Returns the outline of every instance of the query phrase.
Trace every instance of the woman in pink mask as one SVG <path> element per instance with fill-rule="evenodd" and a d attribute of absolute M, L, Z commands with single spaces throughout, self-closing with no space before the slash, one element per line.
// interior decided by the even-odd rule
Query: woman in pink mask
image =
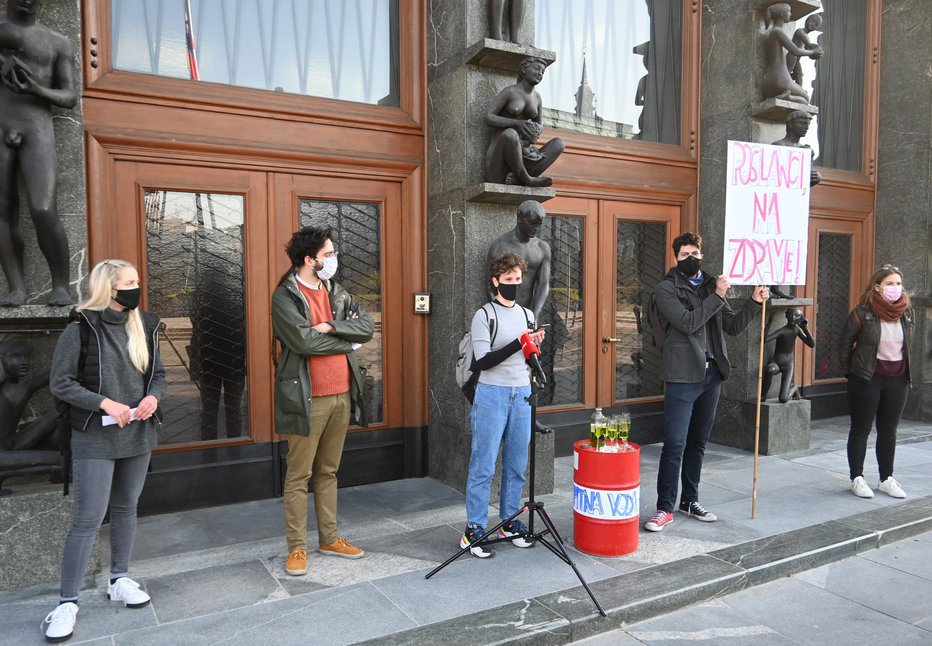
<path fill-rule="evenodd" d="M 856 309 L 849 314 L 844 327 L 841 349 L 841 364 L 847 380 L 851 422 L 847 446 L 852 493 L 863 498 L 872 498 L 874 494 L 863 475 L 868 436 L 875 419 L 877 429 L 876 454 L 879 470 L 879 490 L 895 498 L 905 498 L 906 494 L 893 476 L 897 428 L 905 405 L 910 384 L 909 344 L 913 321 L 909 297 L 903 289 L 901 271 L 893 265 L 884 265 L 872 275 Z"/>

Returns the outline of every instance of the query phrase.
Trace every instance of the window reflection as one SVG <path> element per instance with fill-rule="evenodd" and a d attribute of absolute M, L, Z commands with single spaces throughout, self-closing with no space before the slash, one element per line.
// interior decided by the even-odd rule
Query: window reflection
<path fill-rule="evenodd" d="M 335 278 L 353 297 L 357 299 L 371 316 L 374 323 L 374 337 L 355 351 L 359 365 L 366 371 L 365 399 L 369 424 L 382 422 L 384 418 L 383 405 L 383 364 L 382 345 L 383 339 L 381 269 L 381 209 L 379 204 L 305 199 L 299 202 L 300 226 L 328 227 L 332 229 L 334 245 L 339 255 L 339 266 Z"/>
<path fill-rule="evenodd" d="M 166 333 L 160 336 L 160 350 L 172 393 L 163 403 L 164 421 L 159 439 L 162 444 L 241 437 L 248 434 L 246 419 L 246 321 L 244 239 L 243 235 L 244 205 L 242 196 L 153 190 L 145 191 L 146 244 L 146 286 L 149 309 L 161 316 L 166 325 Z"/>
<path fill-rule="evenodd" d="M 399 105 L 398 76 L 398 0 L 150 0 L 111 0 L 114 68 L 124 70 L 284 92 L 393 106 Z"/>
<path fill-rule="evenodd" d="M 680 126 L 682 35 L 682 3 L 677 0 L 538 0 L 535 5 L 536 28 L 536 46 L 559 52 L 559 57 L 548 72 L 545 82 L 537 88 L 543 98 L 545 125 L 601 135 L 673 144 L 680 143 Z"/>

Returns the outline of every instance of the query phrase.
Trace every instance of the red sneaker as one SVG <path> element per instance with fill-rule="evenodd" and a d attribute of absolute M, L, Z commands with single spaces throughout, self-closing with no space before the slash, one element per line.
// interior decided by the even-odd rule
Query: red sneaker
<path fill-rule="evenodd" d="M 662 530 L 664 526 L 674 521 L 674 517 L 672 513 L 661 510 L 657 510 L 651 519 L 644 526 L 647 531 L 658 532 Z"/>

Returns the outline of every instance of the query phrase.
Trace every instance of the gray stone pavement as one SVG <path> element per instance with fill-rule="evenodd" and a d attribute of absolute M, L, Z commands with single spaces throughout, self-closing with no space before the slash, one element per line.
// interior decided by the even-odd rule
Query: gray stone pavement
<path fill-rule="evenodd" d="M 681 644 L 688 641 L 730 645 L 782 645 L 847 646 L 855 644 L 926 645 L 932 641 L 932 531 L 772 582 L 574 643 L 580 646 L 608 646 Z"/>
<path fill-rule="evenodd" d="M 82 592 L 76 632 L 69 644 L 347 644 L 502 643 L 563 644 L 608 632 L 694 604 L 724 599 L 754 599 L 759 585 L 782 578 L 778 586 L 813 586 L 796 575 L 857 554 L 867 557 L 878 547 L 932 531 L 932 424 L 902 423 L 895 474 L 910 497 L 903 502 L 878 493 L 874 499 L 858 499 L 849 492 L 845 451 L 847 419 L 815 421 L 809 451 L 760 458 L 756 519 L 750 518 L 753 460 L 749 453 L 712 444 L 707 448 L 701 501 L 720 517 L 717 523 L 701 523 L 681 515 L 661 533 L 638 532 L 639 546 L 635 553 L 619 558 L 595 558 L 572 549 L 573 523 L 572 457 L 556 460 L 554 493 L 539 498 L 569 547 L 571 556 L 609 615 L 601 618 L 571 569 L 542 546 L 523 550 L 501 543 L 493 559 L 460 558 L 428 581 L 423 576 L 456 551 L 465 515 L 463 495 L 427 477 L 340 489 L 340 532 L 368 552 L 365 559 L 353 561 L 311 554 L 307 576 L 286 576 L 281 499 L 276 499 L 141 518 L 130 573 L 153 595 L 150 607 L 132 611 L 106 601 L 104 575 Z M 0 593 L 0 644 L 41 644 L 40 622 L 57 601 L 57 583 Z M 640 525 L 653 513 L 659 444 L 642 447 Z M 876 487 L 876 464 L 870 451 L 865 476 Z M 774 640 L 799 638 L 789 635 L 763 635 Z M 774 613 L 791 623 L 800 617 Z M 782 593 L 794 601 L 793 587 Z M 795 604 L 805 614 L 806 603 Z"/>

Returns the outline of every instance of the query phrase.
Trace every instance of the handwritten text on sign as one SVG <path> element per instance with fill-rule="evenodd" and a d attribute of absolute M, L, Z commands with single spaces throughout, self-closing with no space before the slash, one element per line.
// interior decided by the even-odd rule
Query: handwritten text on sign
<path fill-rule="evenodd" d="M 811 155 L 810 149 L 735 141 L 728 141 L 724 265 L 724 274 L 732 284 L 805 285 L 808 239 L 808 228 Z"/>
<path fill-rule="evenodd" d="M 604 520 L 625 520 L 638 517 L 639 513 L 639 487 L 628 490 L 603 490 L 588 488 L 574 483 L 574 511 L 578 513 L 592 518 Z"/>

